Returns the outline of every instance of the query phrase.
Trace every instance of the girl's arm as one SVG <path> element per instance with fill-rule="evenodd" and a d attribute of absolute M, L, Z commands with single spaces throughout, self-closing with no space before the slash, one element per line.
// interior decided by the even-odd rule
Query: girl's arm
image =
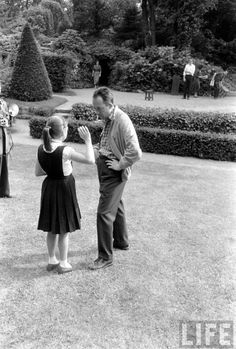
<path fill-rule="evenodd" d="M 85 163 L 90 164 L 94 164 L 95 162 L 94 152 L 91 140 L 91 136 L 89 131 L 87 127 L 85 126 L 81 126 L 83 127 L 79 127 L 78 130 L 80 137 L 84 140 L 86 145 L 86 149 L 85 154 L 79 153 L 75 151 L 74 150 L 71 154 L 71 160 L 73 161 Z"/>
<path fill-rule="evenodd" d="M 40 176 L 47 175 L 43 169 L 41 167 L 39 163 L 38 159 L 36 159 L 35 170 L 35 174 L 36 176 Z"/>

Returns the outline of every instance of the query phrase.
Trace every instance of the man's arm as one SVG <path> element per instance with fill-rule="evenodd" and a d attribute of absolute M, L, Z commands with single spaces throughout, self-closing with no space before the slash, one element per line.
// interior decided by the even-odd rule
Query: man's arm
<path fill-rule="evenodd" d="M 119 166 L 122 170 L 132 165 L 136 162 L 141 159 L 142 155 L 142 152 L 140 148 L 138 138 L 134 127 L 130 119 L 129 118 L 125 120 L 123 120 L 121 127 L 121 131 L 124 138 L 125 144 L 125 152 L 123 156 L 121 158 L 119 162 Z"/>
<path fill-rule="evenodd" d="M 186 64 L 183 72 L 183 81 L 185 81 L 186 69 L 187 65 Z"/>

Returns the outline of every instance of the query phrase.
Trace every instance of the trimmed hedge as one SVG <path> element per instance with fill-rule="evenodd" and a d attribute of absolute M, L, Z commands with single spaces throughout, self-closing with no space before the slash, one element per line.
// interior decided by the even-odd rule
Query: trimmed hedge
<path fill-rule="evenodd" d="M 134 124 L 134 125 L 144 127 L 156 127 L 162 129 L 170 129 L 191 131 L 208 132 L 228 134 L 236 134 L 236 114 L 231 114 L 216 112 L 207 113 L 203 112 L 185 111 L 170 109 L 172 110 L 167 110 L 137 107 L 135 106 L 121 106 L 120 108 L 128 114 Z M 73 117 L 78 120 L 97 120 L 97 115 L 92 105 L 79 103 L 72 106 L 72 113 Z"/>
<path fill-rule="evenodd" d="M 99 141 L 101 132 L 102 131 L 102 127 L 100 122 L 92 122 L 81 120 L 75 121 L 69 118 L 68 123 L 68 136 L 66 140 L 69 142 L 82 143 L 84 143 L 82 139 L 79 136 L 77 129 L 80 126 L 87 126 L 89 129 L 93 143 L 97 143 Z M 30 134 L 33 138 L 37 138 L 40 139 L 42 135 L 42 131 L 46 124 L 47 119 L 44 117 L 33 117 L 33 118 L 29 120 Z"/>
<path fill-rule="evenodd" d="M 235 136 L 208 132 L 206 133 L 181 130 L 154 128 L 136 126 L 136 129 L 142 150 L 146 152 L 187 156 L 191 156 L 200 158 L 229 161 L 236 161 L 236 140 Z M 93 143 L 98 143 L 102 127 L 99 122 L 80 120 L 69 120 L 69 125 L 67 141 L 74 142 L 83 143 L 78 134 L 77 127 L 81 125 L 86 125 L 90 130 Z M 30 131 L 30 135 L 35 138 L 41 138 L 43 128 L 46 123 L 46 119 L 42 117 L 34 117 L 29 121 Z"/>
<path fill-rule="evenodd" d="M 199 158 L 227 161 L 236 161 L 236 140 L 235 136 L 215 133 L 206 133 L 189 131 L 160 129 L 156 128 L 154 129 L 141 127 L 137 131 L 141 147 L 144 151 L 152 153 L 165 154 L 196 157 Z"/>
<path fill-rule="evenodd" d="M 27 23 L 24 28 L 21 39 L 21 42 L 18 51 L 12 75 L 9 92 L 9 96 L 16 99 L 23 101 L 39 101 L 51 98 L 52 93 L 52 89 L 49 77 L 44 63 L 40 53 L 38 45 L 35 39 L 32 31 L 28 23 Z"/>
<path fill-rule="evenodd" d="M 64 55 L 60 55 L 49 53 L 51 54 L 47 54 L 43 55 L 44 64 L 45 64 L 48 74 L 52 86 L 53 92 L 60 92 L 64 90 L 70 83 L 71 77 L 72 77 L 71 72 L 73 68 L 73 61 L 71 57 Z"/>

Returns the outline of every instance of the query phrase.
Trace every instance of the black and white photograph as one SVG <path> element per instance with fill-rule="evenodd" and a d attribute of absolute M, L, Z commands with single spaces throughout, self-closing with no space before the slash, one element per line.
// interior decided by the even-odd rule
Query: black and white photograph
<path fill-rule="evenodd" d="M 0 0 L 0 349 L 236 349 L 236 215 L 236 0 Z"/>

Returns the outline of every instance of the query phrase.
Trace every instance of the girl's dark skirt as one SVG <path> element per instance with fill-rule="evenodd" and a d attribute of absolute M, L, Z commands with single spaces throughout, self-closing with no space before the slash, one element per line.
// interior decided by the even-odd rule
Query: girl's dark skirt
<path fill-rule="evenodd" d="M 80 222 L 81 216 L 80 210 L 77 199 L 76 195 L 75 180 L 72 174 L 61 179 L 53 179 L 49 177 L 46 177 L 42 184 L 41 197 L 41 203 L 39 219 L 38 224 L 38 230 L 41 230 L 53 233 L 54 234 L 62 234 L 74 231 L 81 228 Z"/>

